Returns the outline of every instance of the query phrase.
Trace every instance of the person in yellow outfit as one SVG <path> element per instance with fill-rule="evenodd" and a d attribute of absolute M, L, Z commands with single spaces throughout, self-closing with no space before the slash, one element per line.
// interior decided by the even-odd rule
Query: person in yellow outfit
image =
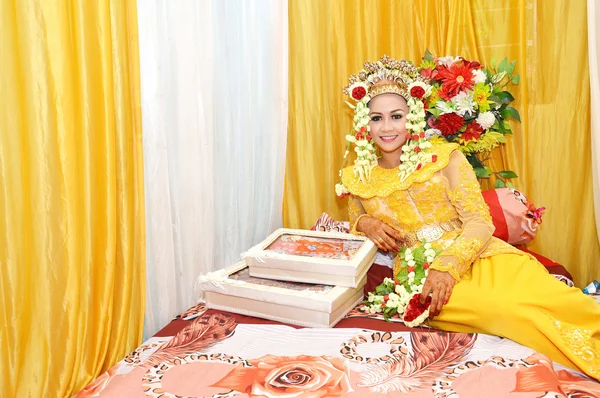
<path fill-rule="evenodd" d="M 357 159 L 354 165 L 341 170 L 341 182 L 336 188 L 338 195 L 349 195 L 349 215 L 353 233 L 367 235 L 381 250 L 397 252 L 401 246 L 412 247 L 425 240 L 441 251 L 430 266 L 421 297 L 432 296 L 429 326 L 448 331 L 492 334 L 508 338 L 539 351 L 559 363 L 579 370 L 600 381 L 600 305 L 593 299 L 555 279 L 535 258 L 492 236 L 494 229 L 488 207 L 483 199 L 477 179 L 471 166 L 456 144 L 431 142 L 425 133 L 424 111 L 422 97 L 428 89 L 428 82 L 410 62 L 383 57 L 379 62 L 367 63 L 362 71 L 350 78 L 350 85 L 344 89 L 357 102 L 354 121 L 355 135 L 346 138 L 356 144 Z M 395 261 L 394 276 L 398 271 L 402 261 Z"/>

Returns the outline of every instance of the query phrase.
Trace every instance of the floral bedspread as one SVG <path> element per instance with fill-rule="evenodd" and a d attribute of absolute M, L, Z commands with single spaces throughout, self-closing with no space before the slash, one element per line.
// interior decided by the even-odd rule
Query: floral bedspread
<path fill-rule="evenodd" d="M 552 362 L 546 357 L 514 342 L 494 336 L 440 332 L 430 329 L 396 332 L 357 328 L 299 329 L 279 324 L 240 324 L 229 314 L 201 310 L 201 314 L 174 336 L 151 338 L 81 391 L 76 397 L 331 397 L 407 396 L 414 397 L 600 397 L 600 383 Z"/>

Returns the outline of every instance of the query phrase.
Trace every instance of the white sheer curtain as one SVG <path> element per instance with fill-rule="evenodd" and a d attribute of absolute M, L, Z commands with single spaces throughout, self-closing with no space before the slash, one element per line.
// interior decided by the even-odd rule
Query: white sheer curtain
<path fill-rule="evenodd" d="M 593 186 L 596 224 L 599 241 L 600 239 L 600 21 L 600 5 L 597 4 L 597 0 L 588 0 L 588 48 L 590 77 L 591 107 L 592 161 Z"/>
<path fill-rule="evenodd" d="M 238 259 L 240 254 L 280 226 L 284 176 L 287 126 L 287 28 L 287 1 L 274 0 L 138 0 L 146 198 L 147 238 L 147 288 L 145 336 L 152 335 L 179 313 L 195 303 L 198 295 L 194 285 L 198 275 L 230 265 Z"/>

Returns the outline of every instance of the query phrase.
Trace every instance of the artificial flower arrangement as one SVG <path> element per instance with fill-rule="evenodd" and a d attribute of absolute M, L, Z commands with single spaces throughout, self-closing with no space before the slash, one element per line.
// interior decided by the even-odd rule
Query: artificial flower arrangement
<path fill-rule="evenodd" d="M 362 310 L 371 314 L 382 313 L 387 322 L 393 317 L 399 318 L 406 326 L 414 327 L 423 323 L 429 316 L 429 306 L 431 302 L 431 296 L 427 297 L 425 303 L 421 305 L 420 298 L 428 273 L 428 269 L 440 251 L 432 247 L 431 243 L 423 242 L 415 248 L 402 248 L 399 254 L 401 261 L 401 267 L 394 279 L 386 278 L 374 291 L 369 293 Z"/>
<path fill-rule="evenodd" d="M 506 135 L 513 134 L 507 119 L 521 120 L 518 111 L 509 104 L 515 99 L 508 89 L 509 84 L 519 84 L 520 76 L 514 73 L 516 61 L 509 62 L 506 57 L 498 64 L 492 59 L 491 66 L 486 68 L 476 61 L 469 61 L 461 57 L 448 56 L 436 58 L 427 50 L 419 69 L 421 75 L 430 79 L 430 91 L 424 99 L 426 107 L 427 137 L 457 143 L 473 167 L 478 178 L 489 178 L 492 174 L 496 177 L 495 188 L 514 187 L 507 179 L 518 177 L 513 171 L 505 170 L 496 172 L 484 164 L 492 150 L 506 142 Z"/>

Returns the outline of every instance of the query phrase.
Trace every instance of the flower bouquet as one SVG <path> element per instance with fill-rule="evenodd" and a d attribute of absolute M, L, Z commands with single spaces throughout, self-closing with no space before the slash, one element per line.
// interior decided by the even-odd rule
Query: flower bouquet
<path fill-rule="evenodd" d="M 520 76 L 514 73 L 516 61 L 509 62 L 506 57 L 498 64 L 492 59 L 490 67 L 486 68 L 476 61 L 469 61 L 461 57 L 448 56 L 436 58 L 427 50 L 419 69 L 421 75 L 430 79 L 430 90 L 424 99 L 427 125 L 425 135 L 432 140 L 441 139 L 460 144 L 459 148 L 465 155 L 473 167 L 478 178 L 488 178 L 492 175 L 496 176 L 495 188 L 514 187 L 507 180 L 518 176 L 512 171 L 506 170 L 496 172 L 485 164 L 492 150 L 506 142 L 506 135 L 513 134 L 507 119 L 521 120 L 518 111 L 509 104 L 515 99 L 507 88 L 509 84 L 519 84 Z"/>
<path fill-rule="evenodd" d="M 428 272 L 428 268 L 440 251 L 432 247 L 430 243 L 422 242 L 423 243 L 414 249 L 402 248 L 396 261 L 401 261 L 400 268 L 394 278 L 385 278 L 382 284 L 377 287 L 374 292 L 370 292 L 364 303 L 363 310 L 372 314 L 383 313 L 384 318 L 388 321 L 393 317 L 400 318 L 405 325 L 412 327 L 422 324 L 429 316 L 429 307 L 432 297 L 428 297 L 424 304 L 420 304 L 420 297 Z"/>

